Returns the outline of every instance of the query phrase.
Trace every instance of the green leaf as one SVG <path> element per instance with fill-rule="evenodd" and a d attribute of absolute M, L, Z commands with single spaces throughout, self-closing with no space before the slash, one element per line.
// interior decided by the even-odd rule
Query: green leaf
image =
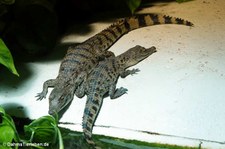
<path fill-rule="evenodd" d="M 3 126 L 1 123 L 0 128 L 0 144 L 5 143 L 12 142 L 12 141 L 14 138 L 14 131 L 11 126 L 4 124 Z"/>
<path fill-rule="evenodd" d="M 0 144 L 1 148 L 9 148 L 11 147 L 7 147 L 7 143 L 11 143 L 15 137 L 15 132 L 13 127 L 14 123 L 13 122 L 11 123 L 12 120 L 11 117 L 10 117 L 6 114 L 4 109 L 0 106 L 0 116 L 2 120 L 2 122 L 0 124 Z"/>
<path fill-rule="evenodd" d="M 3 145 L 0 144 L 0 149 L 13 149 L 11 147 Z"/>
<path fill-rule="evenodd" d="M 0 115 L 5 115 L 5 111 L 0 105 Z"/>
<path fill-rule="evenodd" d="M 64 149 L 63 139 L 59 128 L 57 126 L 56 130 L 57 128 L 57 131 L 59 139 L 59 149 Z"/>
<path fill-rule="evenodd" d="M 4 138 L 3 139 L 4 142 L 4 139 L 12 140 L 11 139 L 12 136 L 15 142 L 19 142 L 20 138 L 15 126 L 13 119 L 6 113 L 5 114 L 5 110 L 0 106 L 0 114 L 2 121 L 2 123 L 0 125 L 0 136 L 4 136 L 1 134 L 5 134 L 6 132 L 4 132 L 4 130 L 10 131 L 8 132 L 7 133 L 10 133 L 7 136 L 7 138 Z M 13 133 L 13 135 L 9 135 L 11 134 Z"/>
<path fill-rule="evenodd" d="M 44 142 L 55 143 L 56 141 L 58 132 L 56 128 L 57 128 L 57 124 L 54 118 L 55 117 L 49 116 L 44 116 L 40 118 L 36 120 L 35 120 L 31 123 L 28 125 L 24 126 L 25 133 L 30 136 L 30 142 Z"/>
<path fill-rule="evenodd" d="M 141 2 L 141 0 L 126 0 L 128 6 L 131 11 L 132 15 L 136 9 L 140 6 Z"/>
<path fill-rule="evenodd" d="M 0 39 L 0 63 L 6 67 L 14 74 L 18 76 L 19 76 L 19 75 L 14 65 L 13 59 L 11 54 L 9 50 L 1 38 Z"/>
<path fill-rule="evenodd" d="M 54 117 L 49 115 L 48 116 L 44 116 L 37 119 L 33 121 L 28 125 L 25 127 L 28 127 L 30 129 L 34 127 L 43 126 L 43 127 L 47 126 L 51 126 L 52 124 L 56 125 L 56 122 Z"/>

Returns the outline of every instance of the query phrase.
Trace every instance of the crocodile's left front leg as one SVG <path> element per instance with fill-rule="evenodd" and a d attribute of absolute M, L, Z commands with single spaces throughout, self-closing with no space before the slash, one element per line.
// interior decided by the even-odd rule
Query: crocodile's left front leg
<path fill-rule="evenodd" d="M 36 97 L 38 97 L 37 101 L 38 100 L 42 100 L 44 97 L 45 99 L 48 91 L 49 86 L 50 87 L 54 87 L 56 85 L 57 79 L 50 79 L 46 81 L 45 81 L 43 85 L 43 89 L 41 93 L 38 93 Z"/>
<path fill-rule="evenodd" d="M 121 78 L 124 78 L 128 76 L 129 75 L 137 74 L 137 72 L 141 71 L 138 69 L 133 69 L 131 70 L 126 70 L 120 73 Z"/>

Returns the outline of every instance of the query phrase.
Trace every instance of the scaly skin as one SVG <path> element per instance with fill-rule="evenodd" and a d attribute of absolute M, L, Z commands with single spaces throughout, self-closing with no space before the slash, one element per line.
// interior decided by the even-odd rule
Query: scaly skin
<path fill-rule="evenodd" d="M 132 30 L 143 27 L 148 26 L 160 24 L 179 24 L 189 26 L 194 25 L 188 21 L 184 21 L 183 19 L 157 14 L 143 14 L 135 16 L 118 20 L 116 23 L 80 44 L 75 46 L 71 46 L 68 50 L 67 53 L 62 61 L 60 66 L 59 73 L 56 79 L 51 79 L 46 81 L 43 85 L 43 91 L 37 95 L 38 99 L 36 100 L 41 100 L 46 97 L 48 91 L 48 87 L 54 87 L 49 97 L 49 114 L 57 113 L 62 110 L 65 106 L 73 100 L 74 93 L 76 89 L 80 84 L 87 76 L 90 72 L 99 62 L 112 56 L 114 54 L 107 50 L 122 36 Z"/>
<path fill-rule="evenodd" d="M 87 99 L 83 117 L 83 131 L 85 140 L 90 144 L 95 145 L 91 138 L 92 136 L 92 130 L 103 102 L 103 98 L 108 94 L 112 100 L 121 96 L 127 92 L 127 89 L 122 87 L 120 88 L 116 88 L 116 84 L 119 77 L 125 78 L 126 76 L 134 74 L 139 71 L 138 69 L 126 70 L 129 67 L 134 65 L 138 63 L 152 54 L 157 50 L 153 47 L 147 49 L 140 46 L 135 46 L 124 53 L 116 57 L 113 56 L 104 61 L 99 62 L 99 63 L 88 76 L 87 80 L 82 83 L 76 90 L 76 95 L 79 97 L 83 97 L 86 93 Z"/>

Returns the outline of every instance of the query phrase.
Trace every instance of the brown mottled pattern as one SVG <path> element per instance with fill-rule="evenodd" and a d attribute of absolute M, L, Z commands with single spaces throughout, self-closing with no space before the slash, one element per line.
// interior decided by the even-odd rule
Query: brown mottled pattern
<path fill-rule="evenodd" d="M 73 100 L 74 93 L 76 89 L 80 84 L 87 76 L 90 72 L 98 63 L 98 62 L 108 58 L 114 54 L 112 52 L 106 51 L 122 36 L 132 30 L 143 27 L 148 26 L 159 24 L 181 24 L 189 26 L 194 25 L 190 22 L 181 19 L 158 14 L 144 14 L 130 17 L 119 20 L 106 29 L 97 34 L 78 45 L 72 46 L 68 49 L 67 53 L 62 61 L 57 78 L 48 80 L 43 84 L 43 91 L 37 95 L 39 101 L 46 97 L 48 91 L 48 87 L 54 87 L 49 97 L 49 114 L 57 113 L 60 111 L 68 104 Z"/>
<path fill-rule="evenodd" d="M 133 74 L 137 72 L 136 69 L 132 70 L 125 70 L 129 67 L 134 65 L 138 63 L 149 56 L 153 53 L 156 52 L 155 47 L 152 47 L 147 49 L 140 46 L 135 46 L 124 53 L 116 57 L 112 57 L 104 61 L 99 62 L 99 63 L 88 76 L 87 80 L 80 85 L 76 90 L 80 93 L 87 94 L 87 100 L 84 112 L 83 119 L 83 131 L 86 141 L 91 144 L 95 144 L 94 143 L 91 138 L 92 136 L 92 130 L 98 114 L 102 105 L 104 96 L 108 94 L 109 94 L 110 98 L 112 99 L 117 98 L 121 96 L 125 93 L 126 93 L 126 90 L 122 89 L 116 89 L 116 83 L 118 79 L 118 77 L 122 74 L 126 73 L 126 76 L 130 74 Z"/>

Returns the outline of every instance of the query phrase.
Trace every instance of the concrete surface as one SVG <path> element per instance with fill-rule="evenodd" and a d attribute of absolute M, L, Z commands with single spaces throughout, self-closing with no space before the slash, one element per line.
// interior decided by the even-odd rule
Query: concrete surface
<path fill-rule="evenodd" d="M 120 79 L 118 83 L 118 87 L 122 86 L 127 88 L 129 93 L 116 100 L 105 99 L 100 113 L 93 131 L 93 133 L 146 141 L 193 146 L 199 146 L 200 143 L 203 148 L 216 149 L 225 149 L 225 41 L 225 0 L 196 0 L 188 2 L 179 4 L 175 2 L 165 3 L 157 3 L 152 7 L 146 8 L 140 11 L 140 13 L 161 13 L 186 19 L 194 23 L 194 28 L 175 25 L 161 25 L 143 28 L 131 32 L 120 39 L 110 50 L 116 53 L 117 55 L 136 45 L 140 45 L 145 47 L 156 46 L 158 52 L 154 54 L 134 67 L 142 70 L 136 75 L 127 77 L 126 79 Z M 20 108 L 14 109 L 15 114 L 26 112 L 30 118 L 37 118 L 47 114 L 48 108 L 48 100 L 36 101 L 34 96 L 42 90 L 42 85 L 45 80 L 57 77 L 60 60 L 46 60 L 46 61 L 23 64 L 24 71 L 20 71 L 23 82 L 20 82 L 20 78 L 13 77 L 8 73 L 0 73 L 0 103 L 5 106 L 10 104 Z M 75 97 L 73 103 L 60 121 L 75 123 L 75 125 L 66 125 L 66 127 L 81 131 L 81 124 L 85 101 L 85 99 L 79 99 Z M 62 42 L 81 42 L 110 25 L 110 23 L 97 22 L 90 25 L 94 31 L 86 35 L 70 35 L 62 39 Z"/>

